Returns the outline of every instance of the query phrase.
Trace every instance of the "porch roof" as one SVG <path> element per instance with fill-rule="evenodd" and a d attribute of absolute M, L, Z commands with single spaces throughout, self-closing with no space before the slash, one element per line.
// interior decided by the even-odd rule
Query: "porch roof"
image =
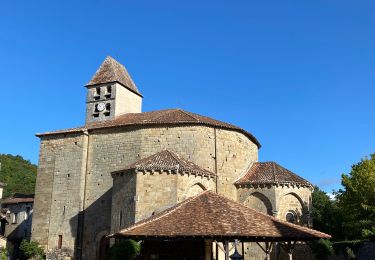
<path fill-rule="evenodd" d="M 198 195 L 190 198 L 176 205 L 109 236 L 110 237 L 123 237 L 143 239 L 185 239 L 208 238 L 220 240 L 231 240 L 238 239 L 242 241 L 301 241 L 314 240 L 322 238 L 330 238 L 330 235 L 311 229 L 283 221 L 271 216 L 258 212 L 239 203 L 217 194 L 210 191 L 206 191 Z"/>

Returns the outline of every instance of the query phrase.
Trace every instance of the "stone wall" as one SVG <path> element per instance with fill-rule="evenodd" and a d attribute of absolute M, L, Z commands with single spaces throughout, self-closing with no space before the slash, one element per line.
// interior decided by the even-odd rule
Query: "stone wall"
<path fill-rule="evenodd" d="M 115 117 L 122 114 L 129 113 L 140 113 L 142 108 L 142 97 L 136 94 L 124 87 L 118 83 L 105 83 L 107 84 L 102 84 L 88 87 L 86 101 L 86 122 L 90 123 L 93 122 L 113 119 Z M 95 105 L 102 102 L 106 104 L 110 104 L 109 114 L 104 114 L 105 111 L 97 113 L 97 117 L 92 116 L 95 112 Z M 100 95 L 97 94 L 97 89 L 100 89 Z M 112 92 L 108 93 L 108 88 L 110 88 Z"/>
<path fill-rule="evenodd" d="M 111 227 L 111 233 L 114 233 L 122 228 L 129 226 L 135 222 L 135 213 L 136 191 L 136 183 L 137 177 L 135 172 L 128 172 L 123 175 L 114 176 L 113 183 L 112 202 Z"/>
<path fill-rule="evenodd" d="M 163 172 L 127 172 L 122 175 L 114 177 L 113 184 L 112 216 L 111 229 L 111 233 L 117 232 L 121 229 L 131 225 L 154 214 L 170 207 L 180 202 L 205 190 L 214 189 L 215 185 L 215 180 L 211 178 L 187 174 Z"/>
<path fill-rule="evenodd" d="M 63 246 L 69 248 L 78 243 L 76 237 L 79 232 L 82 237 L 82 259 L 96 259 L 98 244 L 102 236 L 111 233 L 112 192 L 113 182 L 110 172 L 124 169 L 128 165 L 162 150 L 168 149 L 212 172 L 217 172 L 218 178 L 218 184 L 216 188 L 214 183 L 202 184 L 230 198 L 236 198 L 236 190 L 233 183 L 251 164 L 258 159 L 257 146 L 242 133 L 205 126 L 178 125 L 171 127 L 121 127 L 91 131 L 88 136 L 83 133 L 51 136 L 42 137 L 35 202 L 35 220 L 33 226 L 33 238 L 49 249 L 56 247 L 58 235 L 63 235 Z M 175 186 L 177 197 L 171 201 L 167 196 L 161 204 L 177 202 L 200 191 L 201 186 L 185 176 L 181 176 L 174 184 L 171 176 L 170 184 Z M 158 178 L 154 180 L 145 175 L 141 183 L 149 181 L 151 186 L 162 182 Z M 82 232 L 78 231 L 79 214 L 84 208 L 84 216 L 80 219 L 84 222 Z M 140 217 L 147 208 L 146 203 L 138 215 Z M 124 223 L 131 223 L 136 219 L 127 219 Z M 114 199 L 121 202 L 121 196 Z M 115 216 L 119 214 L 114 212 Z"/>
<path fill-rule="evenodd" d="M 266 185 L 268 186 L 256 187 L 238 187 L 237 192 L 237 200 L 247 206 L 255 209 L 261 212 L 278 217 L 279 219 L 286 220 L 286 216 L 288 212 L 294 212 L 296 215 L 296 223 L 306 225 L 311 225 L 311 215 L 310 213 L 312 208 L 311 197 L 312 189 L 305 187 L 300 187 L 288 185 Z"/>
<path fill-rule="evenodd" d="M 274 185 L 267 185 L 269 186 L 257 187 L 238 187 L 237 192 L 237 200 L 241 203 L 249 207 L 259 211 L 266 214 L 273 215 L 274 211 L 276 211 L 276 203 L 277 199 Z"/>
<path fill-rule="evenodd" d="M 217 129 L 219 130 L 216 130 L 217 168 L 218 183 L 216 192 L 233 200 L 236 200 L 237 196 L 236 188 L 233 184 L 250 166 L 254 162 L 258 162 L 258 147 L 246 137 L 244 135 L 237 132 Z"/>
<path fill-rule="evenodd" d="M 292 211 L 297 214 L 297 219 L 296 223 L 305 225 L 309 225 L 311 222 L 311 214 L 310 214 L 312 207 L 312 203 L 311 196 L 312 190 L 306 187 L 286 186 L 277 186 L 275 189 L 275 194 L 277 199 L 276 202 L 276 206 L 277 216 L 279 219 L 286 220 L 287 213 Z"/>
<path fill-rule="evenodd" d="M 115 99 L 116 101 L 114 115 L 115 117 L 122 114 L 129 113 L 141 113 L 142 111 L 142 97 L 132 92 L 118 83 L 115 83 L 116 89 L 116 95 Z"/>
<path fill-rule="evenodd" d="M 59 235 L 63 237 L 63 246 L 69 248 L 74 248 L 75 240 L 77 233 L 78 214 L 83 208 L 83 201 L 86 159 L 87 143 L 87 136 L 83 134 L 73 134 L 66 136 L 55 136 L 42 139 L 40 153 L 34 208 L 34 218 L 32 228 L 32 239 L 37 241 L 47 249 L 56 248 Z"/>

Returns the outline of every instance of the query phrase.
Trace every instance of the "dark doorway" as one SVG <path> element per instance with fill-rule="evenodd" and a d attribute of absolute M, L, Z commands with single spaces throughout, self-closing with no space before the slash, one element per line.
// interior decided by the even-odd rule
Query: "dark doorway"
<path fill-rule="evenodd" d="M 205 244 L 204 240 L 188 240 L 184 241 L 182 240 L 176 241 L 172 241 L 146 240 L 141 245 L 141 254 L 135 259 L 140 260 L 158 259 L 161 260 L 205 260 Z"/>
<path fill-rule="evenodd" d="M 104 236 L 103 236 L 100 241 L 99 250 L 99 255 L 98 260 L 104 260 L 106 257 L 109 250 L 109 245 L 110 247 L 109 240 L 109 239 Z"/>

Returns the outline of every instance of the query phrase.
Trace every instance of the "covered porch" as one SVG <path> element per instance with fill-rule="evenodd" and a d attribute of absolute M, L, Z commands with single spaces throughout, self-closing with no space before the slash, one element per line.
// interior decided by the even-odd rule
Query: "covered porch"
<path fill-rule="evenodd" d="M 273 259 L 278 258 L 282 249 L 289 259 L 293 259 L 293 252 L 296 244 L 302 241 L 310 241 L 322 238 L 330 238 L 330 236 L 318 231 L 279 220 L 280 219 L 260 213 L 243 205 L 210 191 L 206 191 L 174 206 L 109 236 L 117 240 L 129 238 L 141 242 L 141 253 L 137 259 L 161 259 L 165 260 L 172 259 L 217 260 L 244 259 L 247 242 L 259 246 L 264 255 L 259 258 Z"/>

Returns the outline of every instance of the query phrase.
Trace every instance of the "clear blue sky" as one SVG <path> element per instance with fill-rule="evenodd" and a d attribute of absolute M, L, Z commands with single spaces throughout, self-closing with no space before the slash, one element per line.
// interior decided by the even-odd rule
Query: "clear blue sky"
<path fill-rule="evenodd" d="M 107 54 L 111 55 L 126 66 L 144 97 L 144 111 L 177 107 L 232 123 L 242 127 L 254 134 L 262 144 L 260 161 L 275 161 L 304 177 L 328 191 L 339 187 L 341 173 L 348 172 L 351 165 L 375 150 L 375 1 L 369 1 L 139 1 L 0 1 L 0 53 L 1 101 L 0 153 L 19 154 L 37 164 L 39 143 L 34 133 L 78 126 L 84 124 L 85 102 L 85 85 Z"/>

